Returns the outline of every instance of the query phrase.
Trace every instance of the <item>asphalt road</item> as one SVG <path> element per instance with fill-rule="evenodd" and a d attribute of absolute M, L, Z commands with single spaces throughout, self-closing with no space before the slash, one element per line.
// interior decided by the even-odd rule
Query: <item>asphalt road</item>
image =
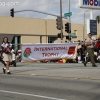
<path fill-rule="evenodd" d="M 26 64 L 26 65 L 15 67 L 17 68 L 11 67 L 11 70 L 13 74 L 11 75 L 2 74 L 2 72 L 0 72 L 0 100 L 100 100 L 100 81 L 99 76 L 96 80 L 97 75 L 100 75 L 100 67 L 96 68 L 94 68 L 90 66 L 86 68 L 79 64 L 74 64 L 74 66 L 67 64 L 67 68 L 65 64 L 63 65 L 56 65 L 50 64 L 52 65 L 46 64 L 48 65 L 44 64 Z M 83 79 L 81 78 L 79 79 L 79 77 L 83 75 L 80 74 L 90 75 L 91 78 L 87 78 Z M 41 74 L 43 75 L 30 75 L 33 73 Z M 91 79 L 93 74 L 94 76 L 95 74 L 95 79 Z M 69 75 L 72 77 L 67 78 L 66 74 L 67 75 Z M 62 75 L 62 77 L 58 76 L 57 78 L 58 73 L 61 75 Z M 72 78 L 76 75 L 78 78 Z M 57 76 L 54 77 L 54 74 L 55 75 Z M 60 70 L 61 73 L 59 73 Z M 72 74 L 73 76 L 73 77 L 71 76 Z M 58 70 L 57 68 L 58 66 Z M 25 67 L 26 66 L 28 67 Z M 67 73 L 68 72 L 70 73 Z M 85 73 L 82 73 L 83 72 Z M 52 75 L 53 74 L 53 77 Z"/>

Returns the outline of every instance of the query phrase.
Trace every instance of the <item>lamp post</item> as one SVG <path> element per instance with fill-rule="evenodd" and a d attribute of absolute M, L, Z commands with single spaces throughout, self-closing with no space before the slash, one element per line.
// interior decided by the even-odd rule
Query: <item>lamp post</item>
<path fill-rule="evenodd" d="M 85 37 L 85 16 L 86 12 L 90 11 L 89 10 L 89 9 L 85 11 L 84 14 L 84 24 L 83 35 L 83 41 Z"/>
<path fill-rule="evenodd" d="M 60 16 L 61 28 L 61 42 L 63 39 L 63 30 L 62 25 L 63 27 L 62 18 L 62 0 L 60 0 Z"/>
<path fill-rule="evenodd" d="M 68 0 L 68 12 L 70 12 L 70 0 Z M 69 15 L 68 22 L 71 23 L 71 17 Z M 72 32 L 68 33 L 69 37 L 70 38 L 71 38 L 71 33 Z M 70 26 L 70 31 L 71 29 L 71 24 Z M 72 40 L 70 40 L 70 41 L 71 41 Z"/>

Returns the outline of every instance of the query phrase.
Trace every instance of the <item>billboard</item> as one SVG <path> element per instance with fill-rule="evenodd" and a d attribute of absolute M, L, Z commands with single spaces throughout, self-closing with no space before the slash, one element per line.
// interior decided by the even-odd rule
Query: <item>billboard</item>
<path fill-rule="evenodd" d="M 100 9 L 100 0 L 79 0 L 79 4 L 80 8 L 93 9 Z"/>
<path fill-rule="evenodd" d="M 92 20 L 88 19 L 87 22 L 87 34 L 90 33 L 92 33 L 92 35 L 97 35 L 97 21 L 96 20 Z"/>

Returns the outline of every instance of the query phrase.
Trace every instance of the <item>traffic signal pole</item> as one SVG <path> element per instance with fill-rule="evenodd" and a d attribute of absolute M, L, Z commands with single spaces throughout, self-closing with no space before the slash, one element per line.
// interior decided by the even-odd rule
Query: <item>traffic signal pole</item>
<path fill-rule="evenodd" d="M 57 15 L 45 12 L 34 10 L 26 10 L 14 11 L 14 13 L 22 12 L 29 11 L 40 13 L 53 16 L 58 17 L 60 17 L 60 23 L 61 25 L 60 26 L 61 30 L 60 28 L 61 32 L 61 40 L 63 40 L 63 23 L 62 18 L 66 19 L 68 19 L 63 16 L 62 15 L 62 0 L 60 0 L 60 15 Z M 12 15 L 11 14 L 11 16 L 12 16 Z"/>
<path fill-rule="evenodd" d="M 14 11 L 14 13 L 23 12 L 30 11 L 40 13 L 53 16 L 58 17 L 60 17 L 60 15 L 57 15 L 45 12 L 34 10 L 21 10 L 19 11 Z M 68 18 L 65 18 L 63 15 L 62 18 L 66 19 Z"/>
<path fill-rule="evenodd" d="M 68 12 L 70 12 L 70 0 L 68 0 Z M 71 23 L 71 19 L 69 15 L 68 20 L 68 22 Z M 71 33 L 68 33 L 68 34 L 71 39 Z M 69 28 L 71 31 L 71 24 Z"/>
<path fill-rule="evenodd" d="M 60 16 L 61 28 L 61 42 L 63 39 L 63 30 L 62 25 L 63 27 L 62 16 L 62 0 L 60 0 Z"/>

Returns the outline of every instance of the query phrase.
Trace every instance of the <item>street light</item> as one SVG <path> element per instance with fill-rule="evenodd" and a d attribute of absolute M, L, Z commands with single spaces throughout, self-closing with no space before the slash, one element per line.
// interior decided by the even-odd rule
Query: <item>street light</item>
<path fill-rule="evenodd" d="M 70 0 L 68 0 L 68 12 L 70 12 Z M 69 16 L 68 22 L 71 23 L 71 17 Z M 68 34 L 69 36 L 70 39 L 71 37 L 71 32 L 70 30 Z M 71 25 L 71 24 L 69 26 L 71 31 Z"/>
<path fill-rule="evenodd" d="M 84 24 L 83 35 L 83 41 L 85 37 L 85 16 L 86 12 L 90 11 L 89 10 L 89 9 L 85 11 L 84 14 Z"/>
<path fill-rule="evenodd" d="M 63 27 L 62 16 L 62 0 L 60 0 L 60 20 L 61 24 L 60 22 L 61 26 L 60 24 L 61 28 L 61 42 L 63 39 L 63 29 L 62 25 Z"/>

